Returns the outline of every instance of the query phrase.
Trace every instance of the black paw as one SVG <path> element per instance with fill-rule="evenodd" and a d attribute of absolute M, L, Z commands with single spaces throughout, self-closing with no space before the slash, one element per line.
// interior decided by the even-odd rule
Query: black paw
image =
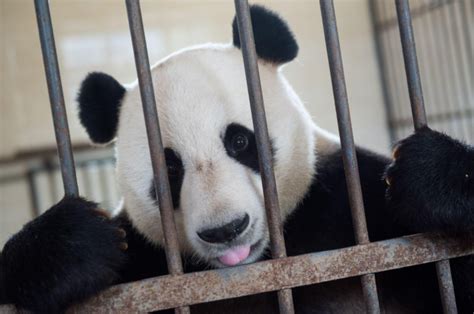
<path fill-rule="evenodd" d="M 125 251 L 127 247 L 125 240 L 125 231 L 109 218 L 105 212 L 98 209 L 96 204 L 80 198 L 65 198 L 42 215 L 28 224 L 8 241 L 2 253 L 2 269 L 7 298 L 11 302 L 22 308 L 36 312 L 53 313 L 64 311 L 71 304 L 87 298 L 110 285 L 118 279 L 118 271 L 125 261 Z"/>
<path fill-rule="evenodd" d="M 385 180 L 387 184 L 387 199 L 397 218 L 414 232 L 441 230 L 449 230 L 458 231 L 474 229 L 474 152 L 473 148 L 463 144 L 441 133 L 425 128 L 403 140 L 396 145 L 393 154 L 393 161 L 386 171 Z"/>

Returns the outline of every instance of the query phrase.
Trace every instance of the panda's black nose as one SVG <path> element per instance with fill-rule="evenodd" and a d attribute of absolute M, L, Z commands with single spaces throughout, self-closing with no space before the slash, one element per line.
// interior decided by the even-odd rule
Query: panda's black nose
<path fill-rule="evenodd" d="M 241 218 L 233 220 L 233 221 L 217 228 L 207 229 L 197 232 L 198 236 L 203 240 L 210 243 L 223 243 L 231 241 L 237 237 L 244 231 L 245 231 L 249 224 L 249 215 L 245 213 L 245 216 Z"/>

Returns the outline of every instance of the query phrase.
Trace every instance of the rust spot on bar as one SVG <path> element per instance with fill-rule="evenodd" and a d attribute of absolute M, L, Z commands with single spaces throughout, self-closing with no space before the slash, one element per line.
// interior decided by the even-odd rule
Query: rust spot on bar
<path fill-rule="evenodd" d="M 80 306 L 70 309 L 70 313 L 81 313 L 102 312 L 106 309 L 111 312 L 128 312 L 132 311 L 147 312 L 187 305 L 213 301 L 312 284 L 423 264 L 450 258 L 474 254 L 474 233 L 458 236 L 443 234 L 423 234 L 371 243 L 340 249 L 272 260 L 230 268 L 199 272 L 175 276 L 168 275 L 116 286 L 109 289 Z"/>

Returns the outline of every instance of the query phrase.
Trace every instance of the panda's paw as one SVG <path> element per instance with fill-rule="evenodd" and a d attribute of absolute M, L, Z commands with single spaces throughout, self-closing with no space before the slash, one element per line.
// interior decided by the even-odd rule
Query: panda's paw
<path fill-rule="evenodd" d="M 424 128 L 398 143 L 393 152 L 393 161 L 386 170 L 385 179 L 387 186 L 387 198 L 389 205 L 394 211 L 395 217 L 415 232 L 441 230 L 451 230 L 458 231 L 474 229 L 474 149 L 453 139 L 446 135 L 432 130 L 428 128 Z"/>
<path fill-rule="evenodd" d="M 127 245 L 125 240 L 126 234 L 106 212 L 99 209 L 95 203 L 79 198 L 65 198 L 46 212 L 23 227 L 23 229 L 11 238 L 4 247 L 1 257 L 1 270 L 8 301 L 17 305 L 18 307 L 36 312 L 54 313 L 64 311 L 69 305 L 82 300 L 94 294 L 110 285 L 119 278 L 118 272 L 125 262 Z"/>

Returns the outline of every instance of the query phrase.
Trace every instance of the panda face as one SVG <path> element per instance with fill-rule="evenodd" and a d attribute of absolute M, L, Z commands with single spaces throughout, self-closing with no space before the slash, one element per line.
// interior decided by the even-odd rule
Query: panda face
<path fill-rule="evenodd" d="M 186 251 L 216 266 L 226 266 L 236 262 L 252 262 L 260 257 L 268 243 L 268 235 L 261 180 L 258 165 L 258 158 L 245 78 L 240 50 L 230 45 L 206 45 L 185 50 L 173 55 L 157 65 L 152 70 L 159 117 L 169 174 L 175 214 L 181 247 Z M 260 69 L 274 160 L 282 216 L 283 220 L 304 196 L 313 175 L 314 155 L 314 127 L 309 116 L 275 65 L 261 62 Z M 153 176 L 138 86 L 130 86 L 122 102 L 117 135 L 117 166 L 119 185 L 124 196 L 125 206 L 135 226 L 152 242 L 162 244 L 163 240 L 159 210 L 153 191 Z"/>
<path fill-rule="evenodd" d="M 180 248 L 189 255 L 217 267 L 253 262 L 261 257 L 269 241 L 257 151 L 238 33 L 234 19 L 233 44 L 224 45 L 210 44 L 189 48 L 171 55 L 152 68 L 152 75 L 173 203 Z M 251 11 L 269 134 L 271 140 L 274 165 L 282 222 L 286 219 L 304 197 L 314 176 L 315 150 L 331 151 L 335 140 L 315 126 L 300 100 L 280 72 L 280 66 L 296 57 L 298 46 L 285 22 L 275 14 L 261 7 L 252 6 Z M 164 243 L 160 214 L 152 182 L 153 174 L 139 90 L 136 82 L 125 88 L 111 77 L 102 73 L 92 73 L 83 82 L 79 96 L 79 117 L 93 141 L 106 144 L 116 136 L 117 171 L 119 186 L 124 198 L 124 206 L 134 226 L 152 243 L 159 245 Z"/>

